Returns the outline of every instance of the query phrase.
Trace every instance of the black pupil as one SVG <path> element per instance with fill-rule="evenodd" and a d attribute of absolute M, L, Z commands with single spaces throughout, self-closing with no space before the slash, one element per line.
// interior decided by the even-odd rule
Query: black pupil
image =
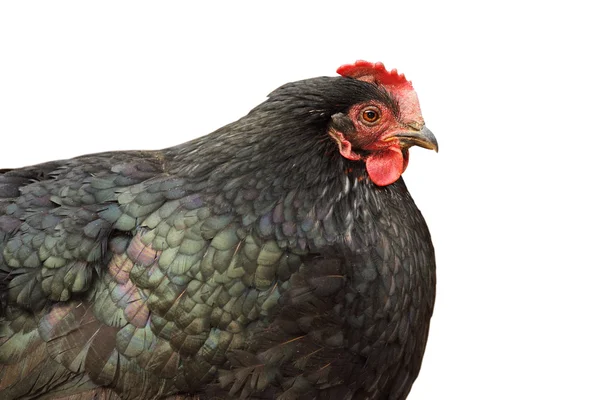
<path fill-rule="evenodd" d="M 374 111 L 370 110 L 365 112 L 366 119 L 370 121 L 374 120 L 376 117 L 376 113 Z"/>

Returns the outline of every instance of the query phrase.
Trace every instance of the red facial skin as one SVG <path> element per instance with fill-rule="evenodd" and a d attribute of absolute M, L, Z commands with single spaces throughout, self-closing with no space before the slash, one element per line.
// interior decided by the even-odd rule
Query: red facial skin
<path fill-rule="evenodd" d="M 365 81 L 383 86 L 397 100 L 398 110 L 397 114 L 382 103 L 373 101 L 354 105 L 347 114 L 352 121 L 355 128 L 355 132 L 345 133 L 332 129 L 328 132 L 338 144 L 339 150 L 342 156 L 351 160 L 363 160 L 366 165 L 367 172 L 373 183 L 379 186 L 386 186 L 398 180 L 408 165 L 408 147 L 403 146 L 398 135 L 418 132 L 425 126 L 417 96 L 410 82 L 401 74 L 394 69 L 388 72 L 382 63 L 371 63 L 364 61 L 358 61 L 354 64 L 342 66 L 337 71 L 344 76 Z M 364 111 L 373 109 L 378 111 L 378 119 L 372 122 L 365 120 Z M 367 150 L 367 155 L 361 157 L 354 149 Z"/>
<path fill-rule="evenodd" d="M 386 186 L 398 180 L 408 165 L 409 154 L 408 148 L 403 147 L 398 136 L 405 132 L 412 132 L 419 131 L 423 126 L 422 118 L 416 119 L 414 114 L 408 113 L 411 119 L 398 117 L 395 113 L 382 103 L 376 102 L 367 102 L 354 105 L 347 114 L 352 121 L 355 128 L 355 132 L 343 133 L 334 129 L 330 129 L 330 134 L 338 144 L 339 150 L 342 156 L 351 160 L 363 160 L 366 164 L 366 169 L 371 180 L 378 186 Z M 374 111 L 377 110 L 379 116 L 375 122 L 367 122 L 362 115 L 367 111 Z M 354 149 L 366 150 L 368 155 L 360 156 Z"/>

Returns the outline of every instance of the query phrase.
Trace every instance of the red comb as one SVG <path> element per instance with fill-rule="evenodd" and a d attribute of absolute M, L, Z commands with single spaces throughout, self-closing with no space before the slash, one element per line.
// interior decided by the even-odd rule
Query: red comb
<path fill-rule="evenodd" d="M 374 81 L 385 86 L 400 86 L 409 85 L 412 89 L 412 86 L 410 82 L 406 80 L 404 74 L 399 74 L 395 68 L 388 72 L 382 62 L 373 63 L 362 60 L 358 60 L 353 64 L 347 64 L 342 66 L 337 69 L 337 73 L 343 76 L 370 82 Z"/>

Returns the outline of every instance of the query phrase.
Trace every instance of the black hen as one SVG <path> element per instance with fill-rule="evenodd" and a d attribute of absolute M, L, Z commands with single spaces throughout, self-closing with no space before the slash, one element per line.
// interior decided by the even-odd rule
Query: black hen
<path fill-rule="evenodd" d="M 245 117 L 206 136 L 175 147 L 157 151 L 109 152 L 0 172 L 0 399 L 109 399 L 208 398 L 351 399 L 405 399 L 420 369 L 434 303 L 435 281 L 434 252 L 427 227 L 400 176 L 408 163 L 408 147 L 415 145 L 438 150 L 434 136 L 425 128 L 414 89 L 404 77 L 377 64 L 361 62 L 339 68 L 340 77 L 323 77 L 285 84 Z"/>

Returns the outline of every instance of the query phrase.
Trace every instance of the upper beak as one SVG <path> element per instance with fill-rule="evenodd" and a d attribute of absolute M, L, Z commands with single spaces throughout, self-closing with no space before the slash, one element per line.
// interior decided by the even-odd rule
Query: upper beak
<path fill-rule="evenodd" d="M 419 131 L 407 131 L 400 133 L 396 135 L 402 145 L 409 147 L 415 145 L 438 152 L 438 144 L 436 139 L 434 135 L 427 127 L 423 126 L 423 128 Z"/>

